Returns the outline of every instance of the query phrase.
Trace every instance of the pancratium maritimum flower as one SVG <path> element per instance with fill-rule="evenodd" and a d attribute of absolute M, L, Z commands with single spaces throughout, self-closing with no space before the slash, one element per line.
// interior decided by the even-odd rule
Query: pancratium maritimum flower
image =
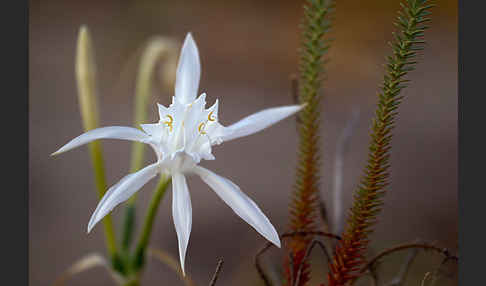
<path fill-rule="evenodd" d="M 280 247 L 279 237 L 274 227 L 256 204 L 232 182 L 198 165 L 202 159 L 214 160 L 211 147 L 220 143 L 258 132 L 299 111 L 303 106 L 295 105 L 267 109 L 254 114 L 226 127 L 218 123 L 218 100 L 210 108 L 206 109 L 205 94 L 201 94 L 196 100 L 200 77 L 200 64 L 197 46 L 190 33 L 186 37 L 181 53 L 176 74 L 175 95 L 169 108 L 158 105 L 160 119 L 158 123 L 141 125 L 142 131 L 137 128 L 113 126 L 91 130 L 73 139 L 53 154 L 58 154 L 98 139 L 119 139 L 143 142 L 151 146 L 157 155 L 157 162 L 126 176 L 108 190 L 97 206 L 88 224 L 88 232 L 106 215 L 116 206 L 129 198 L 145 184 L 158 174 L 166 174 L 172 176 L 172 189 L 173 193 L 172 214 L 178 238 L 181 266 L 184 272 L 184 261 L 192 224 L 192 206 L 185 175 L 196 174 L 238 215 L 269 241 Z"/>

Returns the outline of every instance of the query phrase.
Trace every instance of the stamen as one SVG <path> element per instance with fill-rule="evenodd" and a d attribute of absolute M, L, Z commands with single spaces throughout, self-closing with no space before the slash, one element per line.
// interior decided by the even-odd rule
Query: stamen
<path fill-rule="evenodd" d="M 214 116 L 215 117 L 210 117 L 213 115 L 213 111 L 211 111 L 208 115 L 208 120 L 211 121 L 216 121 L 216 117 Z"/>
<path fill-rule="evenodd" d="M 198 127 L 198 130 L 200 134 L 205 134 L 207 133 L 203 130 L 206 124 L 203 122 L 201 122 Z"/>
<path fill-rule="evenodd" d="M 173 121 L 174 121 L 172 116 L 170 115 L 166 115 L 167 118 L 168 116 L 169 121 L 162 122 L 165 124 L 169 127 L 171 132 L 172 132 L 173 128 Z"/>

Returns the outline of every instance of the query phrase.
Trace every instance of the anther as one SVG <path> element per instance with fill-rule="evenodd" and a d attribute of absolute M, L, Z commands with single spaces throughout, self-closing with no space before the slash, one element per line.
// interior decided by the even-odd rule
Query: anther
<path fill-rule="evenodd" d="M 169 121 L 164 122 L 164 124 L 165 124 L 169 127 L 171 132 L 172 132 L 173 128 L 173 117 L 170 115 L 166 115 L 167 118 L 168 116 Z"/>
<path fill-rule="evenodd" d="M 213 112 L 212 110 L 208 115 L 208 121 L 215 121 L 216 119 L 217 118 L 213 117 L 212 118 Z"/>
<path fill-rule="evenodd" d="M 203 122 L 201 122 L 198 127 L 198 130 L 200 134 L 205 134 L 207 133 L 203 130 L 205 126 L 205 123 Z"/>

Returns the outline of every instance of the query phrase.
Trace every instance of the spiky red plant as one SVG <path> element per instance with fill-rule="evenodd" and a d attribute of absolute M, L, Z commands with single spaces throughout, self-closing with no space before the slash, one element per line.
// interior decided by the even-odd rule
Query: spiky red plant
<path fill-rule="evenodd" d="M 300 57 L 299 103 L 307 103 L 306 107 L 300 112 L 298 162 L 295 187 L 290 205 L 290 230 L 295 231 L 311 232 L 316 230 L 318 204 L 317 206 L 319 169 L 320 165 L 319 156 L 319 133 L 320 97 L 319 90 L 323 72 L 323 56 L 329 48 L 328 42 L 324 40 L 324 36 L 330 27 L 328 17 L 332 7 L 330 1 L 318 0 L 308 0 L 304 6 L 304 14 L 302 26 L 303 32 L 303 39 Z M 305 259 L 305 252 L 312 240 L 312 236 L 293 236 L 288 245 L 292 258 L 287 257 L 284 263 L 287 285 L 294 285 L 299 267 L 301 269 L 299 286 L 306 285 L 310 278 L 309 265 Z"/>
<path fill-rule="evenodd" d="M 421 40 L 427 27 L 423 24 L 428 21 L 429 9 L 433 6 L 427 4 L 427 0 L 406 0 L 399 14 L 396 25 L 400 30 L 399 34 L 394 34 L 394 39 L 390 44 L 393 50 L 393 55 L 388 57 L 386 67 L 386 73 L 384 77 L 384 83 L 378 96 L 379 101 L 372 124 L 371 137 L 367 164 L 362 178 L 354 197 L 354 202 L 350 212 L 342 239 L 336 247 L 334 256 L 328 276 L 328 286 L 344 285 L 358 276 L 358 271 L 365 263 L 365 255 L 369 242 L 369 234 L 373 231 L 373 227 L 376 221 L 376 216 L 381 210 L 385 189 L 389 184 L 390 151 L 391 147 L 392 131 L 394 127 L 398 107 L 402 99 L 399 94 L 407 82 L 404 78 L 409 71 L 413 70 L 416 62 L 411 60 L 416 56 L 416 51 L 423 49 L 424 42 Z"/>

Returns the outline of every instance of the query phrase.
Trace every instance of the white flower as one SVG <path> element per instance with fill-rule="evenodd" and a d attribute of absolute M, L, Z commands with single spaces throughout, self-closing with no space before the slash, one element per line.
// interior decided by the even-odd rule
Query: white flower
<path fill-rule="evenodd" d="M 299 111 L 303 107 L 298 105 L 270 108 L 251 115 L 229 126 L 222 126 L 218 121 L 218 100 L 210 108 L 206 109 L 205 93 L 196 98 L 200 76 L 200 66 L 198 50 L 195 42 L 189 32 L 183 45 L 177 69 L 175 91 L 172 103 L 168 108 L 158 104 L 160 120 L 154 124 L 141 124 L 143 131 L 134 128 L 114 126 L 91 130 L 73 139 L 53 154 L 58 154 L 98 139 L 122 139 L 142 142 L 151 146 L 157 155 L 157 162 L 126 176 L 108 190 L 97 206 L 88 224 L 88 232 L 117 205 L 125 201 L 156 175 L 163 173 L 172 176 L 172 187 L 173 193 L 172 212 L 179 243 L 179 251 L 182 268 L 184 272 L 184 261 L 192 224 L 192 208 L 185 175 L 196 174 L 215 191 L 218 196 L 239 216 L 253 227 L 259 233 L 280 248 L 280 242 L 278 234 L 273 226 L 257 205 L 232 182 L 198 165 L 202 159 L 213 161 L 212 146 L 227 141 L 256 133 Z"/>

